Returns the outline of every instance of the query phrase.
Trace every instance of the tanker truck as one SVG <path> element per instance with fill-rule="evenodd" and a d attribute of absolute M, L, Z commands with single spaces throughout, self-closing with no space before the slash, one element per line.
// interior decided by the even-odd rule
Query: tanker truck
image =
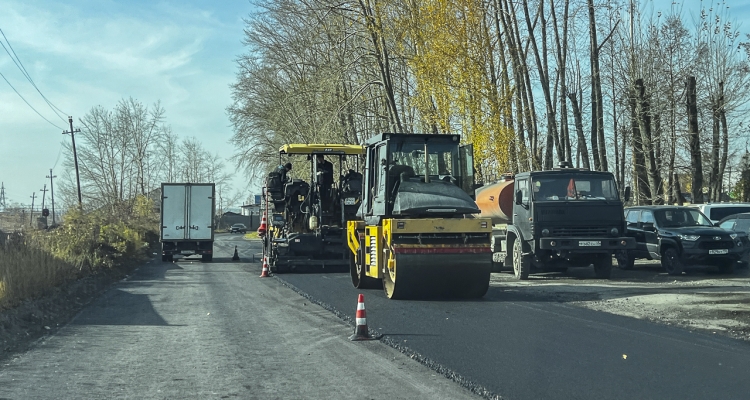
<path fill-rule="evenodd" d="M 501 181 L 478 188 L 475 192 L 476 201 L 481 211 L 480 217 L 491 218 L 493 226 L 491 245 L 494 272 L 505 266 L 512 267 L 515 279 L 524 280 L 533 272 L 564 271 L 571 267 L 593 267 L 595 276 L 602 279 L 610 279 L 613 253 L 618 250 L 635 248 L 635 238 L 626 237 L 623 205 L 612 173 L 572 168 L 566 163 L 561 163 L 560 168 L 544 171 L 523 172 L 514 176 L 506 175 Z M 629 197 L 631 188 L 627 187 L 624 193 L 625 202 Z"/>

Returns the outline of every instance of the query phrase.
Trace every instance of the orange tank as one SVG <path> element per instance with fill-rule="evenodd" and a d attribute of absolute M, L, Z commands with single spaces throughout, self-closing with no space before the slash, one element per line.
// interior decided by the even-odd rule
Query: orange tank
<path fill-rule="evenodd" d="M 494 225 L 495 224 L 511 223 L 514 198 L 514 179 L 509 179 L 481 187 L 475 191 L 476 202 L 481 211 L 480 217 L 491 218 Z"/>

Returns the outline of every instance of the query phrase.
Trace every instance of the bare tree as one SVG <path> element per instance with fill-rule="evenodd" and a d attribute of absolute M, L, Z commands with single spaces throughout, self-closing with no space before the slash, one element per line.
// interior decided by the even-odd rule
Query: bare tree
<path fill-rule="evenodd" d="M 703 203 L 703 169 L 702 165 L 698 124 L 697 98 L 696 87 L 696 78 L 691 76 L 687 78 L 687 83 L 686 87 L 687 95 L 687 105 L 688 127 L 689 143 L 691 160 L 691 164 L 694 169 L 692 176 L 692 182 L 691 186 L 692 196 L 692 203 Z"/>

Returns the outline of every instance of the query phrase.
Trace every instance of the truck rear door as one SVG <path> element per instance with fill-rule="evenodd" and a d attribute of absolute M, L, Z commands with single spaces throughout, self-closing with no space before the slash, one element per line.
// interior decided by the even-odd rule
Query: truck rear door
<path fill-rule="evenodd" d="M 162 222 L 162 240 L 180 240 L 185 239 L 186 217 L 185 211 L 186 209 L 186 189 L 184 185 L 163 185 Z"/>
<path fill-rule="evenodd" d="M 189 229 L 187 229 L 187 239 L 198 240 L 209 240 L 213 239 L 212 221 L 213 211 L 213 186 L 205 185 L 191 185 L 187 187 L 189 195 L 189 201 L 188 205 L 189 215 Z"/>

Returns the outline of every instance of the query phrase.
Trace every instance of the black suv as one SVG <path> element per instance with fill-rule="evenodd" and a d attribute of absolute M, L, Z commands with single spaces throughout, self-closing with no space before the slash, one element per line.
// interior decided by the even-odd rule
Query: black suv
<path fill-rule="evenodd" d="M 686 265 L 716 265 L 722 273 L 732 273 L 735 266 L 748 249 L 746 238 L 742 235 L 714 226 L 708 218 L 695 208 L 676 206 L 639 206 L 627 208 L 625 212 L 627 227 L 627 235 L 636 238 L 636 250 L 623 250 L 616 253 L 617 265 L 624 270 L 633 268 L 635 259 L 640 258 L 660 260 L 667 273 L 671 275 L 680 275 Z"/>

